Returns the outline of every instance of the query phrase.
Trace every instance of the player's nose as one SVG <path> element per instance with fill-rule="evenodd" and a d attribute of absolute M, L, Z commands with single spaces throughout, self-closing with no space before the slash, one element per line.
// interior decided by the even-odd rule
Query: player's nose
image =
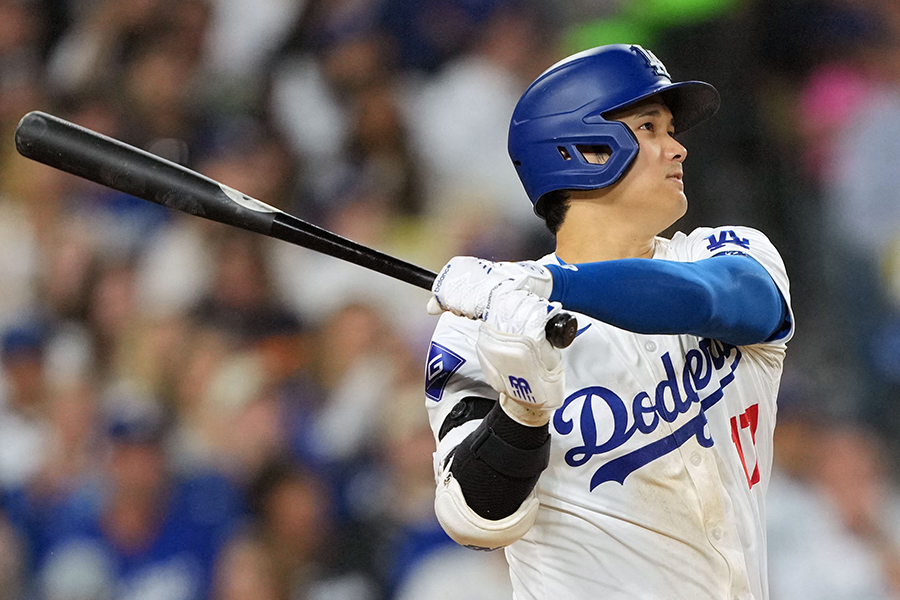
<path fill-rule="evenodd" d="M 682 162 L 686 159 L 687 153 L 686 147 L 673 137 L 669 137 L 668 145 L 666 149 L 669 157 L 678 162 Z"/>

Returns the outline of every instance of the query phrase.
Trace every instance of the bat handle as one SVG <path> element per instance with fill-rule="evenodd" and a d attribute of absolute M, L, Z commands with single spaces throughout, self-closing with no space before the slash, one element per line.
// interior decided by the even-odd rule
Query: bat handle
<path fill-rule="evenodd" d="M 561 312 L 550 319 L 545 326 L 545 335 L 550 344 L 557 348 L 565 348 L 569 346 L 575 338 L 577 334 L 577 320 L 572 314 L 565 312 Z"/>

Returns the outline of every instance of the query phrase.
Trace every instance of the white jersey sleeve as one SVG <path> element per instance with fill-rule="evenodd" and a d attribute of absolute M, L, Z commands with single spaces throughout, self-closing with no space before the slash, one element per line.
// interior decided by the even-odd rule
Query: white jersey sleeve
<path fill-rule="evenodd" d="M 475 350 L 479 322 L 445 312 L 441 316 L 432 338 L 426 361 L 426 406 L 430 424 L 436 439 L 443 423 L 454 407 L 463 398 L 474 396 L 498 400 L 499 395 L 485 380 Z M 438 448 L 437 461 L 476 427 L 479 420 L 466 427 L 461 427 Z"/>

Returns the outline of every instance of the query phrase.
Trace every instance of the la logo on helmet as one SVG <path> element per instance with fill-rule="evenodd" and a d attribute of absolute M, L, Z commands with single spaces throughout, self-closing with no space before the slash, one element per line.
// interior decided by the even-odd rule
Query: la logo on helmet
<path fill-rule="evenodd" d="M 650 51 L 638 45 L 632 45 L 630 49 L 639 54 L 647 61 L 648 66 L 656 75 L 665 77 L 671 80 L 671 77 L 663 63 Z"/>

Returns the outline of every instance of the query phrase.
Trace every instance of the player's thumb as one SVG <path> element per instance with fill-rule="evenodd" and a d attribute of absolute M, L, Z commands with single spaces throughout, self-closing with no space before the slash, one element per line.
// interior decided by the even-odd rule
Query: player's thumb
<path fill-rule="evenodd" d="M 436 298 L 437 297 L 432 296 L 429 300 L 426 307 L 427 313 L 430 315 L 440 315 L 444 310 L 440 305 Z"/>

